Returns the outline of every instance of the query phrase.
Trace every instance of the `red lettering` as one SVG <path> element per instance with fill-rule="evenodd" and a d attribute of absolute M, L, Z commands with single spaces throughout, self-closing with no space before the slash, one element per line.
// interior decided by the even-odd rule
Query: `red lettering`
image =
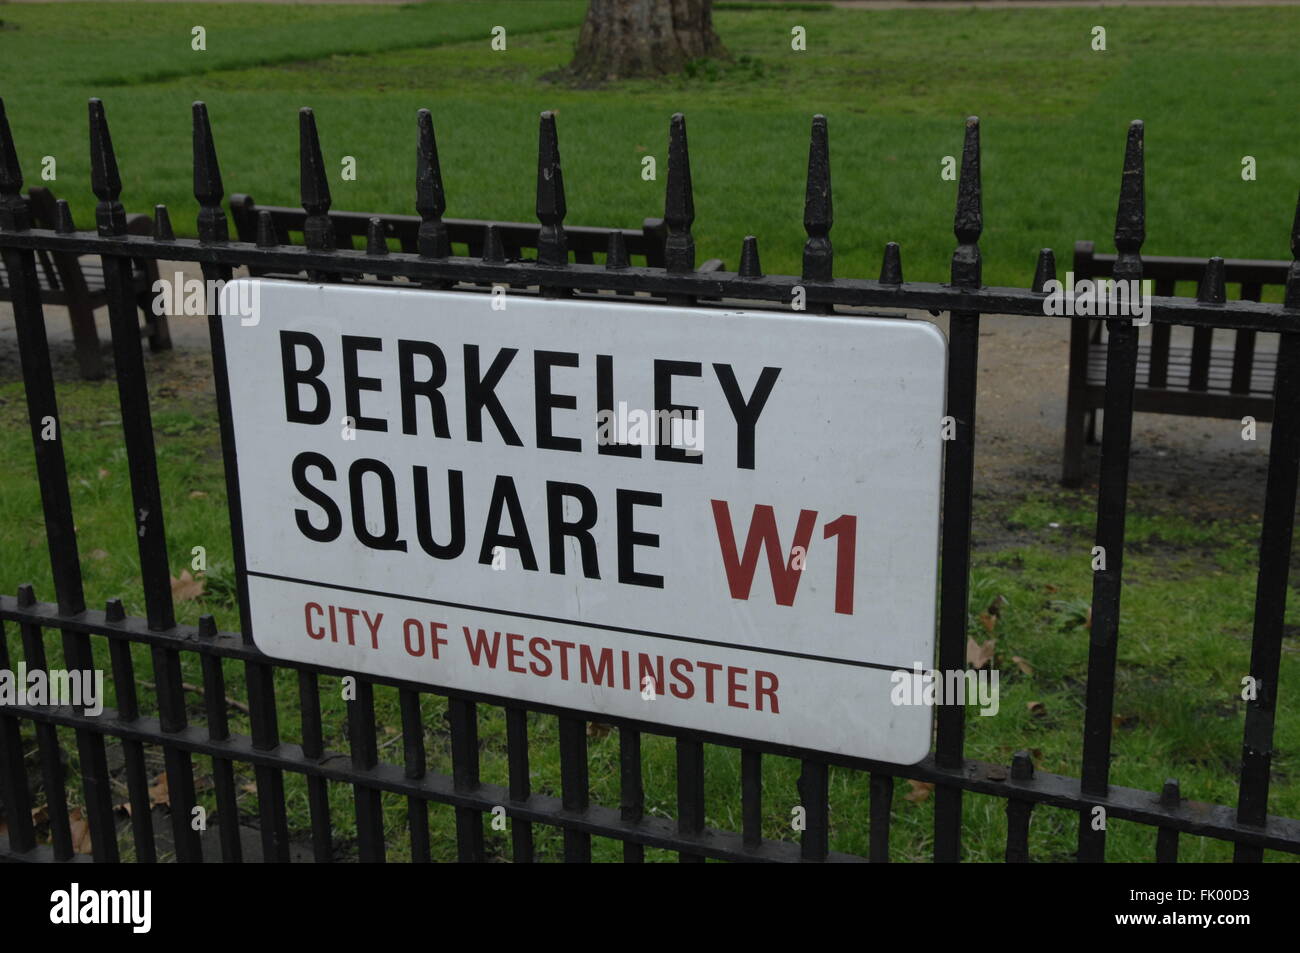
<path fill-rule="evenodd" d="M 703 669 L 707 672 L 706 691 L 706 700 L 709 704 L 714 702 L 714 692 L 713 677 L 715 672 L 721 670 L 722 665 L 716 663 L 702 662 L 697 662 L 699 668 Z"/>
<path fill-rule="evenodd" d="M 409 655 L 416 657 L 422 656 L 425 650 L 424 629 L 419 620 L 408 618 L 403 622 L 405 648 Z M 418 638 L 418 648 L 412 648 L 412 626 Z"/>
<path fill-rule="evenodd" d="M 776 693 L 778 686 L 778 679 L 774 673 L 757 670 L 755 690 L 756 700 L 755 707 L 758 711 L 763 711 L 763 697 L 769 697 L 771 702 L 771 711 L 776 714 L 780 714 Z M 764 683 L 770 681 L 770 686 Z"/>
<path fill-rule="evenodd" d="M 755 505 L 746 541 L 743 558 L 738 556 L 733 526 L 727 501 L 711 500 L 725 570 L 732 598 L 748 601 L 761 548 L 766 548 L 776 603 L 788 606 L 793 605 L 802 571 L 793 567 L 793 548 L 788 556 L 780 541 L 773 507 L 769 505 Z M 794 545 L 806 554 L 817 515 L 816 511 L 801 509 L 794 537 Z"/>
<path fill-rule="evenodd" d="M 521 667 L 517 668 L 514 665 L 514 660 L 516 656 L 522 657 L 523 653 L 521 649 L 516 649 L 514 646 L 515 641 L 522 641 L 523 636 L 512 633 L 507 633 L 507 667 L 509 671 L 522 674 L 526 674 L 527 670 Z"/>
<path fill-rule="evenodd" d="M 536 637 L 529 640 L 529 652 L 546 667 L 543 671 L 539 671 L 536 663 L 530 663 L 529 668 L 536 675 L 540 677 L 549 677 L 553 668 L 551 661 L 542 652 L 549 648 L 549 643 L 544 639 Z M 537 649 L 540 643 L 541 650 Z"/>
<path fill-rule="evenodd" d="M 304 608 L 305 620 L 307 634 L 312 638 L 318 640 L 323 639 L 326 633 L 324 629 L 320 629 L 318 634 L 312 627 L 312 610 L 323 615 L 323 609 L 318 603 L 307 603 Z"/>
<path fill-rule="evenodd" d="M 674 696 L 683 699 L 690 699 L 694 693 L 694 687 L 691 681 L 687 676 L 693 668 L 692 664 L 685 659 L 675 658 L 669 665 L 669 670 L 675 680 L 679 681 L 683 685 L 683 689 L 678 689 L 676 682 L 670 685 L 670 690 Z M 687 669 L 687 675 L 680 671 L 683 666 Z"/>
<path fill-rule="evenodd" d="M 728 680 L 728 706 L 733 707 L 748 709 L 749 705 L 742 701 L 737 701 L 737 692 L 746 692 L 747 686 L 736 679 L 738 675 L 744 676 L 748 669 L 727 666 Z"/>
<path fill-rule="evenodd" d="M 499 645 L 500 633 L 494 631 L 490 647 L 488 647 L 486 632 L 482 629 L 477 629 L 477 637 L 472 637 L 468 626 L 463 626 L 464 635 L 473 665 L 478 666 L 483 655 L 487 655 L 489 667 L 495 668 Z"/>
<path fill-rule="evenodd" d="M 605 684 L 609 687 L 614 687 L 613 649 L 606 648 L 600 651 L 600 666 L 596 666 L 590 647 L 583 643 L 579 648 L 581 680 L 585 683 Z M 589 671 L 592 677 L 588 678 Z"/>
<path fill-rule="evenodd" d="M 551 643 L 560 649 L 560 676 L 562 680 L 569 680 L 568 668 L 567 650 L 575 647 L 575 643 L 569 642 L 563 642 L 558 640 Z"/>

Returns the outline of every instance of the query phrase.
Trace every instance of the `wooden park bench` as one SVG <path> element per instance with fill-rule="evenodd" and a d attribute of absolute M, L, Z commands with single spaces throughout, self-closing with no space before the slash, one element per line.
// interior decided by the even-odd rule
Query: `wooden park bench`
<path fill-rule="evenodd" d="M 1272 420 L 1276 350 L 1259 348 L 1256 331 L 1194 328 L 1190 346 L 1171 344 L 1171 325 L 1150 325 L 1150 340 L 1139 344 L 1134 411 L 1230 419 L 1250 416 L 1259 422 Z M 1081 485 L 1083 441 L 1096 442 L 1096 413 L 1105 403 L 1106 343 L 1103 318 L 1077 317 L 1071 319 L 1064 453 L 1061 484 L 1068 486 Z M 1180 284 L 1194 296 L 1207 260 L 1187 257 L 1142 256 L 1142 278 L 1152 280 L 1155 296 L 1177 296 Z M 1289 261 L 1225 259 L 1225 285 L 1239 285 L 1241 300 L 1260 301 L 1263 286 L 1285 284 Z M 1111 277 L 1116 255 L 1095 253 L 1093 241 L 1076 242 L 1073 261 L 1074 281 Z"/>
<path fill-rule="evenodd" d="M 596 255 L 604 255 L 612 232 L 621 232 L 630 262 L 648 267 L 663 267 L 666 227 L 662 219 L 646 218 L 640 230 L 565 225 L 564 230 L 572 260 L 577 263 L 594 264 Z M 536 224 L 443 218 L 454 254 L 476 257 L 483 255 L 486 227 L 493 224 L 500 236 L 506 259 L 519 260 L 536 251 L 540 226 Z M 370 218 L 380 217 L 386 238 L 397 240 L 403 253 L 417 253 L 420 216 L 395 214 L 376 215 L 351 211 L 329 211 L 337 248 L 365 249 Z M 240 241 L 257 242 L 259 213 L 268 212 L 277 244 L 301 244 L 306 212 L 301 208 L 257 205 L 250 195 L 235 193 L 230 197 L 231 217 Z M 709 259 L 696 270 L 706 272 L 723 270 L 725 266 L 721 259 Z"/>
<path fill-rule="evenodd" d="M 37 270 L 42 304 L 68 307 L 76 357 L 82 378 L 97 379 L 104 377 L 104 366 L 94 315 L 95 309 L 108 305 L 102 260 L 96 256 L 79 257 L 71 253 L 46 252 L 37 251 Z M 133 282 L 137 305 L 145 317 L 141 335 L 148 338 L 152 351 L 170 349 L 171 343 L 166 315 L 154 316 L 152 308 L 154 282 L 159 278 L 156 260 L 148 259 L 133 260 Z M 72 230 L 71 218 L 64 202 L 56 199 L 47 188 L 33 186 L 26 196 L 35 228 L 58 229 L 63 218 L 62 230 Z M 129 234 L 152 235 L 154 219 L 146 214 L 131 214 L 126 217 Z M 9 277 L 0 261 L 0 301 L 13 300 Z"/>

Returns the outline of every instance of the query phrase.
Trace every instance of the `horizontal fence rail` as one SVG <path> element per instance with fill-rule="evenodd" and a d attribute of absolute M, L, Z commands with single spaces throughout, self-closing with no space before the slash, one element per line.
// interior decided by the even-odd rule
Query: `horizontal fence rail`
<path fill-rule="evenodd" d="M 366 250 L 338 249 L 314 113 L 299 112 L 303 246 L 281 244 L 266 215 L 253 242 L 230 239 L 216 148 L 206 105 L 193 104 L 194 193 L 199 205 L 196 240 L 175 238 L 165 206 L 156 206 L 154 235 L 128 234 L 117 164 L 103 103 L 91 99 L 89 111 L 96 232 L 75 231 L 66 213 L 57 229 L 33 229 L 14 142 L 0 101 L 0 248 L 11 292 L 54 587 L 54 602 L 42 602 L 29 584 L 0 596 L 0 669 L 12 668 L 5 625 L 16 625 L 27 669 L 47 669 L 44 632 L 59 632 L 68 665 L 92 670 L 106 648 L 118 705 L 95 716 L 69 706 L 0 705 L 0 793 L 9 832 L 0 860 L 83 860 L 74 848 L 59 728 L 75 735 L 93 860 L 120 859 L 106 745 L 120 746 L 131 808 L 130 838 L 137 861 L 159 858 L 145 759 L 146 746 L 163 750 L 169 787 L 171 842 L 177 861 L 206 859 L 190 816 L 197 803 L 194 758 L 209 759 L 220 824 L 219 859 L 241 861 L 234 765 L 254 769 L 263 859 L 290 859 L 284 772 L 306 777 L 313 859 L 334 859 L 330 784 L 352 787 L 358 858 L 375 862 L 386 857 L 381 795 L 405 797 L 412 858 L 430 859 L 429 804 L 455 810 L 457 856 L 464 861 L 485 860 L 484 821 L 498 807 L 509 817 L 513 860 L 534 860 L 536 825 L 562 830 L 565 861 L 590 860 L 593 836 L 620 840 L 625 861 L 642 862 L 647 847 L 677 852 L 682 861 L 888 861 L 895 778 L 915 779 L 935 785 L 934 859 L 961 860 L 963 796 L 968 793 L 1006 799 L 1008 862 L 1032 860 L 1030 829 L 1036 805 L 1078 812 L 1078 860 L 1104 861 L 1106 833 L 1090 824 L 1093 809 L 1155 829 L 1154 859 L 1175 861 L 1181 833 L 1232 842 L 1237 861 L 1260 861 L 1266 849 L 1300 854 L 1300 821 L 1266 813 L 1300 455 L 1300 263 L 1291 262 L 1283 304 L 1224 300 L 1221 258 L 1208 261 L 1198 299 L 1153 296 L 1149 303 L 1152 323 L 1281 333 L 1250 661 L 1259 696 L 1247 703 L 1236 807 L 1190 801 L 1173 779 L 1158 793 L 1112 785 L 1109 774 L 1138 334 L 1131 318 L 1108 318 L 1104 436 L 1096 538 L 1110 558 L 1094 576 L 1081 778 L 1037 771 L 1027 751 L 1000 766 L 966 758 L 964 708 L 941 706 L 931 755 L 915 766 L 869 761 L 601 715 L 619 734 L 619 806 L 591 803 L 586 712 L 392 679 L 359 678 L 348 712 L 348 753 L 327 751 L 318 679 L 355 673 L 269 659 L 241 633 L 219 632 L 210 615 L 194 626 L 176 624 L 149 397 L 131 276 L 136 258 L 197 262 L 208 281 L 228 280 L 239 267 L 329 282 L 401 278 L 416 288 L 457 288 L 469 294 L 497 284 L 553 297 L 613 293 L 691 305 L 732 298 L 789 307 L 798 295 L 814 315 L 845 307 L 881 307 L 950 313 L 947 412 L 957 424 L 944 459 L 938 669 L 964 668 L 971 545 L 979 330 L 981 314 L 1046 315 L 1047 286 L 1057 271 L 1051 249 L 1040 252 L 1030 289 L 983 286 L 979 240 L 983 227 L 978 119 L 967 119 L 953 229 L 957 242 L 948 283 L 905 282 L 899 247 L 888 244 L 876 279 L 835 277 L 828 125 L 821 115 L 812 122 L 804 216 L 806 235 L 801 276 L 763 275 L 756 238 L 745 238 L 737 271 L 695 271 L 694 209 L 685 118 L 670 121 L 662 267 L 630 267 L 623 231 L 610 229 L 604 264 L 572 263 L 565 228 L 566 205 L 555 116 L 540 115 L 535 260 L 506 260 L 495 226 L 485 226 L 480 257 L 453 256 L 444 214 L 447 208 L 431 114 L 420 109 L 416 125 L 416 251 L 391 252 L 381 219 L 371 218 Z M 87 608 L 36 262 L 43 252 L 102 257 L 146 616 L 128 617 L 118 599 L 99 610 Z M 1141 280 L 1145 217 L 1142 122 L 1128 129 L 1115 233 L 1114 280 Z M 807 822 L 798 844 L 767 839 L 761 832 L 763 755 L 801 760 L 798 794 Z M 869 773 L 870 848 L 865 858 L 831 850 L 830 768 Z M 704 744 L 740 751 L 741 831 L 712 830 L 705 822 Z M 647 815 L 641 754 L 645 734 L 676 739 L 676 819 Z M 532 791 L 527 715 L 532 711 L 558 717 L 561 785 L 558 796 Z M 504 787 L 480 780 L 478 706 L 503 708 L 510 779 Z M 421 708 L 427 694 L 446 698 L 452 773 L 429 772 Z M 398 690 L 403 763 L 382 760 L 374 702 L 377 685 Z M 297 672 L 302 744 L 282 741 L 274 678 L 277 668 Z M 224 663 L 244 667 L 250 734 L 232 733 L 226 713 Z M 37 843 L 23 732 L 34 735 L 51 835 L 49 844 Z M 196 655 L 203 671 L 204 722 L 190 724 L 180 660 Z M 140 710 L 132 645 L 149 646 L 158 711 Z M 233 475 L 231 421 L 221 415 L 228 481 Z M 1290 247 L 1300 260 L 1300 203 Z M 219 351 L 221 324 L 209 314 L 214 350 Z M 224 365 L 216 361 L 218 392 L 226 389 Z M 41 438 L 52 420 L 59 439 Z"/>

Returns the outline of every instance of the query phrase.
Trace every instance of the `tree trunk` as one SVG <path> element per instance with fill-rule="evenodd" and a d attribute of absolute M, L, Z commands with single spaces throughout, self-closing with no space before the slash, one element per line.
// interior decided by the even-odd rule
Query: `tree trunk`
<path fill-rule="evenodd" d="M 681 71 L 687 62 L 700 57 L 725 55 L 725 50 L 712 25 L 711 12 L 712 0 L 591 0 L 571 69 L 579 77 L 599 81 L 635 76 L 662 75 Z"/>

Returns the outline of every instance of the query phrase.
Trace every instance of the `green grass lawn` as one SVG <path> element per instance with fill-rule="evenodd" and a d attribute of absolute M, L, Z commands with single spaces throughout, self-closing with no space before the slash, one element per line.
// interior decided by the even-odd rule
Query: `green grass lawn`
<path fill-rule="evenodd" d="M 875 275 L 884 241 L 899 240 L 910 279 L 947 278 L 955 184 L 939 178 L 942 157 L 958 152 L 965 115 L 983 116 L 986 281 L 1027 285 L 1038 246 L 1066 251 L 1078 237 L 1109 244 L 1126 122 L 1147 119 L 1148 253 L 1284 258 L 1300 170 L 1293 96 L 1300 9 L 865 11 L 718 8 L 715 24 L 735 58 L 730 64 L 698 64 L 686 78 L 582 90 L 542 80 L 569 58 L 584 5 L 577 0 L 391 7 L 146 4 L 0 6 L 3 93 L 29 185 L 38 183 L 42 155 L 57 156 L 56 194 L 68 198 L 82 227 L 93 221 L 84 120 L 86 96 L 106 100 L 131 211 L 167 202 L 179 232 L 193 234 L 188 103 L 209 101 L 227 190 L 252 192 L 263 203 L 297 203 L 296 108 L 315 106 L 328 165 L 355 156 L 357 181 L 332 181 L 335 208 L 411 212 L 416 108 L 434 110 L 451 216 L 527 220 L 533 215 L 537 111 L 558 109 L 570 223 L 630 226 L 662 211 L 667 116 L 679 109 L 689 115 L 700 256 L 737 260 L 742 236 L 759 235 L 765 271 L 798 271 L 809 116 L 830 117 L 839 275 Z M 1257 523 L 1199 523 L 1133 488 L 1116 709 L 1114 784 L 1157 790 L 1172 775 L 1192 799 L 1233 804 L 1243 716 L 1238 680 L 1248 667 Z M 1028 490 L 1014 499 L 978 502 L 976 524 L 1016 527 L 1023 541 L 977 553 L 970 631 L 990 637 L 978 614 L 1002 596 L 994 631 L 1003 688 L 1000 717 L 969 716 L 968 756 L 1003 763 L 1027 747 L 1041 770 L 1078 776 L 1088 637 L 1085 625 L 1094 498 L 1085 492 Z M 211 611 L 223 630 L 237 628 L 215 408 L 202 385 L 175 373 L 180 354 L 151 357 L 159 459 L 173 574 L 190 565 L 193 546 L 207 549 L 206 596 L 177 604 L 183 623 Z M 62 382 L 58 391 L 89 602 L 121 596 L 131 614 L 143 613 L 127 471 L 113 383 Z M 0 380 L 0 435 L 11 448 L 0 484 L 0 592 L 30 580 L 44 600 L 53 596 L 20 382 Z M 832 849 L 867 851 L 866 776 L 832 771 Z M 933 802 L 900 782 L 894 808 L 893 860 L 929 859 Z M 1269 812 L 1300 817 L 1296 754 L 1300 709 L 1283 698 Z M 738 752 L 707 747 L 707 823 L 740 829 Z M 1004 800 L 965 797 L 967 858 L 1000 860 L 1005 843 Z M 790 840 L 798 763 L 765 757 L 765 835 Z M 675 757 L 670 739 L 644 740 L 647 812 L 675 815 Z M 1040 807 L 1030 840 L 1035 860 L 1068 860 L 1074 850 L 1076 815 Z M 590 737 L 592 800 L 618 805 L 617 732 Z M 532 716 L 534 791 L 559 793 L 555 719 Z M 504 720 L 486 706 L 479 711 L 484 781 L 506 783 Z M 1155 830 L 1112 821 L 1108 858 L 1151 860 Z M 424 699 L 430 770 L 450 771 L 449 735 L 437 699 Z M 383 759 L 401 760 L 396 692 L 376 691 Z M 336 680 L 321 680 L 329 747 L 346 751 L 345 710 Z M 349 788 L 333 785 L 334 830 L 346 853 L 355 825 Z M 297 741 L 296 677 L 278 673 L 283 736 Z M 405 855 L 405 804 L 385 797 L 390 857 Z M 301 838 L 309 829 L 305 783 L 287 777 L 291 829 Z M 443 860 L 454 856 L 453 812 L 431 808 L 434 842 Z M 1183 860 L 1230 860 L 1230 845 L 1184 836 Z M 1297 685 L 1300 663 L 1293 634 L 1284 649 L 1283 682 Z M 558 857 L 559 834 L 536 828 L 539 851 Z M 492 52 L 488 34 L 498 23 L 508 29 L 508 50 Z M 1108 27 L 1108 52 L 1089 49 L 1094 23 Z M 190 28 L 206 25 L 208 51 L 190 51 Z M 792 26 L 807 27 L 808 52 L 790 51 Z M 644 155 L 660 159 L 659 181 L 641 180 Z M 1241 181 L 1241 156 L 1258 159 L 1258 181 Z M 230 695 L 245 700 L 241 671 L 227 667 Z M 596 859 L 618 858 L 618 844 L 597 838 Z M 490 849 L 508 857 L 507 835 L 488 831 Z M 147 651 L 139 651 L 137 677 L 151 681 Z M 1300 624 L 1300 602 L 1293 591 L 1287 621 Z M 241 809 L 255 813 L 256 791 L 242 792 Z M 232 710 L 232 730 L 248 733 L 247 718 Z M 184 680 L 203 681 L 191 656 Z M 63 731 L 74 771 L 77 748 Z"/>
<path fill-rule="evenodd" d="M 168 203 L 179 231 L 193 233 L 188 103 L 201 97 L 210 104 L 226 186 L 274 204 L 297 204 L 296 109 L 316 108 L 328 167 L 340 170 L 343 155 L 357 159 L 356 181 L 332 180 L 335 208 L 412 212 L 415 109 L 434 110 L 451 216 L 527 220 L 533 217 L 537 112 L 558 109 L 570 223 L 631 227 L 662 211 L 668 116 L 679 109 L 689 116 L 700 257 L 722 257 L 735 267 L 744 234 L 758 235 L 766 271 L 797 272 L 801 255 L 803 183 L 810 116 L 829 116 L 835 190 L 837 275 L 875 276 L 884 242 L 900 241 L 907 276 L 947 280 L 955 183 L 940 178 L 943 156 L 958 154 L 966 115 L 983 117 L 986 280 L 992 284 L 1028 284 L 1038 247 L 1051 246 L 1064 258 L 1075 239 L 1092 238 L 1109 247 L 1127 121 L 1147 120 L 1147 253 L 1284 259 L 1300 174 L 1297 120 L 1288 105 L 1300 43 L 1300 10 L 1286 8 L 904 11 L 718 8 L 715 25 L 735 58 L 730 65 L 700 64 L 689 77 L 582 90 L 542 80 L 570 58 L 584 6 L 579 0 L 436 4 L 391 7 L 146 4 L 7 6 L 3 12 L 4 95 L 28 180 L 36 182 L 42 156 L 58 158 L 57 192 L 68 197 L 81 224 L 93 221 L 84 116 L 87 96 L 104 98 L 117 145 L 129 210 Z M 190 29 L 200 23 L 207 28 L 207 52 L 190 50 Z M 498 24 L 507 28 L 507 50 L 492 51 L 489 31 Z M 657 182 L 640 178 L 645 154 L 660 161 Z M 1241 160 L 1249 154 L 1257 160 L 1258 180 L 1242 181 Z M 1092 26 L 1107 27 L 1107 51 L 1091 50 Z M 791 28 L 807 29 L 808 50 L 790 50 Z"/>
<path fill-rule="evenodd" d="M 1171 502 L 1133 488 L 1115 707 L 1113 784 L 1158 791 L 1167 777 L 1179 778 L 1185 798 L 1234 804 L 1244 711 L 1239 679 L 1248 669 L 1258 521 L 1199 522 L 1176 513 Z M 1019 535 L 1020 542 L 976 552 L 969 629 L 977 640 L 996 638 L 1001 697 L 996 718 L 968 709 L 967 757 L 1008 765 L 1015 750 L 1029 749 L 1039 770 L 1078 777 L 1088 648 L 1086 616 L 1092 586 L 1087 554 L 1091 546 L 1096 497 L 1086 491 L 1028 490 L 1018 496 L 977 501 L 976 536 L 989 538 L 988 526 Z M 225 631 L 239 628 L 231 586 L 231 551 L 214 402 L 173 372 L 177 355 L 154 358 L 154 420 L 173 574 L 191 565 L 193 546 L 207 552 L 206 594 L 176 603 L 179 621 L 191 624 L 208 611 Z M 70 482 L 89 603 L 121 596 L 130 615 L 144 612 L 114 384 L 67 381 L 59 386 Z M 34 465 L 28 453 L 15 453 L 0 485 L 0 544 L 3 592 L 31 580 L 42 599 L 53 599 Z M 858 772 L 832 769 L 832 849 L 860 853 L 868 851 L 868 778 Z M 1278 710 L 1270 814 L 1300 817 L 1296 739 L 1300 738 L 1300 706 L 1285 692 Z M 932 801 L 902 781 L 895 799 L 893 860 L 928 860 L 932 841 Z M 739 752 L 706 746 L 707 820 L 711 827 L 740 829 Z M 999 860 L 1006 844 L 1004 800 L 966 795 L 964 837 L 969 860 Z M 794 840 L 789 811 L 798 804 L 796 761 L 766 757 L 763 826 L 769 838 Z M 646 735 L 643 746 L 648 814 L 675 817 L 675 752 L 671 739 Z M 1035 859 L 1066 861 L 1074 851 L 1077 822 L 1071 812 L 1041 807 L 1034 814 L 1031 842 Z M 533 786 L 537 793 L 559 795 L 558 730 L 553 716 L 530 715 Z M 618 733 L 595 729 L 589 739 L 592 801 L 618 806 Z M 495 707 L 479 706 L 483 780 L 508 783 L 504 717 Z M 451 772 L 450 738 L 441 698 L 424 696 L 425 736 L 432 771 Z M 1155 830 L 1113 820 L 1107 858 L 1137 861 L 1153 859 Z M 396 690 L 375 690 L 382 760 L 401 763 L 401 724 Z M 320 679 L 327 748 L 347 751 L 346 707 L 337 677 Z M 16 448 L 28 441 L 21 384 L 0 381 L 0 436 Z M 301 741 L 296 675 L 288 669 L 277 672 L 278 709 L 284 739 Z M 332 785 L 333 825 L 346 857 L 356 828 L 350 788 Z M 293 774 L 285 776 L 291 830 L 305 840 L 311 831 L 305 781 Z M 407 856 L 404 800 L 385 795 L 387 838 L 392 859 Z M 455 859 L 454 813 L 434 805 L 429 812 L 439 858 Z M 1230 861 L 1231 846 L 1205 838 L 1183 837 L 1181 860 Z M 1281 680 L 1286 686 L 1300 683 L 1300 648 L 1293 633 L 1285 641 Z M 563 846 L 558 833 L 535 826 L 539 855 L 557 859 Z M 229 695 L 246 702 L 241 667 L 226 664 Z M 206 758 L 195 765 L 205 805 L 215 811 Z M 136 645 L 137 679 L 153 681 L 147 648 Z M 184 681 L 202 685 L 197 655 L 184 654 Z M 257 797 L 248 770 L 240 808 L 254 817 Z M 508 834 L 488 830 L 489 849 L 508 858 Z M 618 843 L 597 838 L 596 859 L 621 857 Z M 1300 591 L 1289 597 L 1288 623 L 1300 629 Z M 248 717 L 231 709 L 232 731 L 249 733 Z M 62 731 L 75 778 L 77 751 L 71 732 Z M 7 626 L 12 658 L 22 657 L 16 628 Z M 991 632 L 979 616 L 995 603 L 999 606 Z M 202 722 L 202 698 L 189 694 L 192 718 Z M 143 710 L 154 711 L 154 692 L 142 686 Z M 62 654 L 52 633 L 46 641 L 54 665 Z"/>

